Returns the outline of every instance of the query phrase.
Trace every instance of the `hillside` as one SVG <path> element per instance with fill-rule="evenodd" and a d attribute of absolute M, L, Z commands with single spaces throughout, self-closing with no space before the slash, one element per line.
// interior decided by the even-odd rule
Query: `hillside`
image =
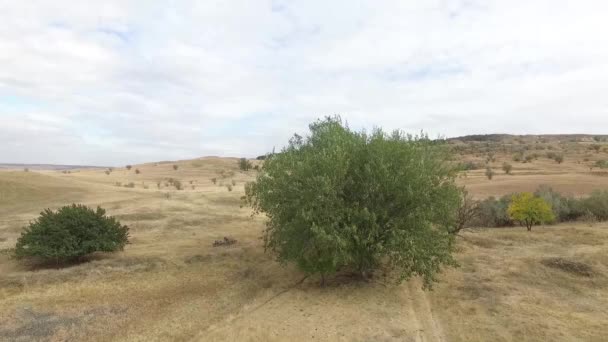
<path fill-rule="evenodd" d="M 522 228 L 469 229 L 458 240 L 457 259 L 461 266 L 442 273 L 433 291 L 423 292 L 417 278 L 397 287 L 379 277 L 370 282 L 358 282 L 346 277 L 332 278 L 327 288 L 318 287 L 318 279 L 306 278 L 292 266 L 282 266 L 263 250 L 260 238 L 265 220 L 240 205 L 245 183 L 255 178 L 255 171 L 239 172 L 235 158 L 203 158 L 194 160 L 141 164 L 130 168 L 74 170 L 70 173 L 57 171 L 0 171 L 0 340 L 187 341 L 308 341 L 312 340 L 335 341 L 602 341 L 605 337 L 608 301 L 608 224 L 576 223 L 539 227 L 528 233 Z M 131 227 L 131 243 L 124 252 L 113 255 L 95 255 L 90 262 L 61 269 L 34 269 L 7 257 L 23 225 L 46 207 L 54 208 L 74 202 L 103 207 Z M 491 181 L 484 175 L 485 168 L 463 172 L 459 179 L 478 198 L 534 188 L 543 183 L 581 196 L 595 189 L 608 189 L 608 179 L 598 169 L 590 170 L 582 159 L 599 160 L 608 156 L 604 150 L 589 152 L 586 140 L 573 146 L 552 142 L 566 156 L 562 164 L 542 156 L 527 163 L 513 162 L 511 150 L 492 152 L 498 147 L 464 143 L 458 160 L 484 163 L 488 152 L 496 154 L 489 164 L 499 172 Z M 235 245 L 213 247 L 213 242 L 227 236 L 238 240 Z M 505 160 L 513 164 L 513 175 L 500 174 L 500 167 Z M 175 188 L 178 179 L 183 190 Z"/>

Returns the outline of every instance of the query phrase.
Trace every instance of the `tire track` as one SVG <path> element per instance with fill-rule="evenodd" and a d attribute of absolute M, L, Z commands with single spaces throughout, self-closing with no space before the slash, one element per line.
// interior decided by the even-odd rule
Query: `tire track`
<path fill-rule="evenodd" d="M 443 342 L 447 341 L 440 322 L 435 318 L 426 291 L 422 290 L 420 280 L 410 280 L 407 284 L 407 296 L 411 304 L 410 311 L 414 320 L 414 324 L 416 328 L 416 332 L 415 341 L 426 342 Z M 413 322 L 407 322 L 411 324 Z"/>

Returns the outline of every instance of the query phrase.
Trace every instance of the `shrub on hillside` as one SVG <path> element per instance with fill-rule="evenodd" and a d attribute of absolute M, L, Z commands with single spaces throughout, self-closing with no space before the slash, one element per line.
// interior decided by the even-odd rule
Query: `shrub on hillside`
<path fill-rule="evenodd" d="M 64 262 L 79 258 L 95 252 L 111 252 L 122 250 L 128 242 L 128 227 L 120 224 L 115 218 L 107 216 L 105 210 L 99 207 L 95 210 L 82 205 L 73 205 L 60 208 L 56 213 L 48 209 L 41 213 L 40 217 L 26 227 L 17 242 L 15 249 L 16 258 L 34 257 L 44 261 Z"/>
<path fill-rule="evenodd" d="M 608 220 L 608 190 L 596 190 L 588 197 L 581 200 L 582 211 L 588 212 L 592 214 L 600 221 L 604 221 Z"/>
<path fill-rule="evenodd" d="M 252 164 L 248 159 L 244 158 L 240 158 L 238 161 L 238 165 L 239 169 L 243 171 L 247 171 L 251 169 L 252 168 Z"/>
<path fill-rule="evenodd" d="M 543 199 L 535 196 L 532 193 L 525 192 L 514 195 L 508 208 L 508 213 L 511 219 L 518 222 L 523 225 L 525 225 L 528 231 L 531 231 L 534 225 L 545 223 L 550 223 L 554 221 L 555 217 L 551 208 L 550 204 Z"/>
<path fill-rule="evenodd" d="M 472 161 L 467 161 L 459 163 L 458 168 L 459 170 L 463 171 L 476 170 L 481 169 L 485 166 L 483 164 Z"/>
<path fill-rule="evenodd" d="M 492 179 L 494 175 L 494 172 L 491 167 L 487 166 L 485 174 L 486 176 L 489 180 L 493 180 Z"/>
<path fill-rule="evenodd" d="M 599 160 L 595 162 L 594 166 L 599 168 L 602 169 L 608 168 L 608 161 L 604 160 Z"/>
<path fill-rule="evenodd" d="M 502 168 L 505 173 L 505 174 L 510 175 L 512 170 L 512 165 L 506 162 L 503 164 Z"/>
<path fill-rule="evenodd" d="M 480 202 L 478 206 L 479 213 L 473 222 L 471 226 L 486 227 L 503 227 L 512 226 L 513 222 L 509 216 L 507 210 L 511 201 L 511 195 L 506 195 L 499 198 L 490 197 Z"/>
<path fill-rule="evenodd" d="M 571 196 L 565 196 L 555 191 L 550 187 L 546 185 L 542 185 L 535 191 L 534 195 L 546 201 L 551 207 L 555 217 L 558 222 L 575 221 L 585 214 L 585 212 L 581 205 L 581 201 Z"/>
<path fill-rule="evenodd" d="M 453 238 L 447 231 L 459 202 L 459 190 L 453 182 L 457 171 L 445 162 L 445 149 L 441 142 L 432 142 L 428 138 L 405 135 L 398 131 L 388 135 L 378 128 L 371 134 L 355 132 L 344 126 L 339 118 L 327 118 L 310 125 L 311 135 L 305 138 L 295 134 L 283 152 L 267 158 L 255 182 L 246 185 L 247 200 L 257 213 L 266 213 L 268 217 L 264 238 L 265 248 L 276 253 L 280 261 L 296 263 L 299 268 L 309 274 L 320 274 L 322 278 L 339 270 L 352 270 L 364 277 L 383 265 L 398 272 L 400 280 L 419 274 L 429 286 L 443 265 L 455 265 L 451 253 L 453 249 Z"/>

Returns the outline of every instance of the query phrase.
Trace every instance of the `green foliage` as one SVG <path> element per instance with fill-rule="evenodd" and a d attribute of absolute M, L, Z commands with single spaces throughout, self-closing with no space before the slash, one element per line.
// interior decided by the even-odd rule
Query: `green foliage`
<path fill-rule="evenodd" d="M 311 135 L 305 138 L 295 135 L 281 153 L 267 158 L 255 182 L 246 185 L 246 198 L 256 213 L 264 212 L 268 217 L 267 227 L 264 233 L 264 248 L 275 253 L 281 262 L 294 262 L 305 272 L 323 276 L 342 270 L 354 270 L 364 275 L 375 270 L 382 264 L 398 272 L 400 281 L 416 274 L 422 277 L 429 286 L 442 266 L 456 264 L 452 258 L 453 240 L 448 230 L 459 202 L 459 189 L 454 185 L 455 170 L 445 162 L 446 149 L 442 142 L 434 142 L 425 137 L 413 137 L 396 131 L 388 135 L 378 128 L 371 133 L 355 132 L 344 126 L 339 118 L 326 118 L 310 125 Z"/>
<path fill-rule="evenodd" d="M 507 210 L 511 201 L 511 195 L 505 195 L 498 199 L 494 197 L 490 197 L 482 201 L 478 205 L 478 210 L 479 212 L 477 216 L 473 221 L 472 226 L 487 227 L 499 227 L 512 226 L 513 222 L 509 216 Z"/>
<path fill-rule="evenodd" d="M 509 216 L 515 221 L 517 221 L 526 226 L 528 231 L 531 231 L 533 225 L 553 222 L 555 219 L 551 206 L 544 199 L 534 196 L 532 193 L 525 192 L 514 195 L 508 209 Z"/>
<path fill-rule="evenodd" d="M 564 157 L 563 154 L 557 154 L 554 158 L 555 161 L 559 164 L 560 164 L 564 161 Z"/>
<path fill-rule="evenodd" d="M 111 252 L 122 250 L 128 242 L 128 227 L 120 224 L 115 218 L 106 216 L 105 210 L 99 207 L 95 210 L 82 205 L 73 205 L 60 208 L 56 213 L 47 209 L 41 213 L 40 217 L 26 227 L 17 242 L 15 249 L 15 257 L 20 258 L 34 257 L 44 261 L 51 261 L 60 262 L 76 259 L 94 252 Z"/>
<path fill-rule="evenodd" d="M 252 168 L 252 164 L 248 159 L 244 158 L 240 158 L 238 161 L 238 165 L 239 169 L 243 171 L 247 171 L 251 169 Z"/>
<path fill-rule="evenodd" d="M 588 212 L 592 214 L 600 221 L 604 221 L 608 220 L 608 190 L 600 191 L 602 190 L 596 190 L 588 197 L 581 200 L 582 210 Z"/>
<path fill-rule="evenodd" d="M 585 213 L 580 201 L 573 197 L 569 196 L 565 196 L 555 191 L 550 187 L 546 185 L 541 185 L 534 194 L 537 197 L 541 198 L 551 206 L 555 219 L 559 222 L 573 221 L 584 215 Z"/>

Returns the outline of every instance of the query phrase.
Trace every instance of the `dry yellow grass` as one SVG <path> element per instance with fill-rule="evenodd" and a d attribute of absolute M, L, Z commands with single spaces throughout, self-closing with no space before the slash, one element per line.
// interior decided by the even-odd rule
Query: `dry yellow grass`
<path fill-rule="evenodd" d="M 535 228 L 530 234 L 523 229 L 479 229 L 466 232 L 458 243 L 460 268 L 445 271 L 433 292 L 423 292 L 417 279 L 396 287 L 378 280 L 367 284 L 336 277 L 327 288 L 319 288 L 317 279 L 302 279 L 303 275 L 291 266 L 281 266 L 263 252 L 260 239 L 264 219 L 250 216 L 250 209 L 239 207 L 245 181 L 253 180 L 254 172 L 239 172 L 234 158 L 209 158 L 177 162 L 179 170 L 173 170 L 173 162 L 133 166 L 133 170 L 116 169 L 109 175 L 98 169 L 63 174 L 58 172 L 0 172 L 0 258 L 0 340 L 183 341 L 503 341 L 603 341 L 607 338 L 608 308 L 608 225 L 577 224 Z M 61 269 L 32 269 L 7 257 L 6 249 L 13 247 L 21 227 L 46 207 L 54 208 L 73 202 L 102 206 L 131 227 L 131 243 L 123 253 L 94 256 L 90 262 Z M 527 171 L 515 164 L 514 176 L 497 176 L 492 182 L 483 177 L 483 171 L 472 172 L 462 180 L 478 197 L 535 188 L 540 182 L 580 194 L 595 188 L 607 188 L 606 178 L 588 174 L 589 170 L 568 162 L 559 167 L 539 163 Z M 211 247 L 214 240 L 231 236 L 239 241 L 233 246 Z M 163 184 L 169 176 L 180 180 L 185 188 L 181 192 Z M 134 183 L 134 188 L 117 187 L 115 183 Z M 581 274 L 576 263 L 590 268 Z M 226 185 L 236 182 L 232 192 Z"/>

